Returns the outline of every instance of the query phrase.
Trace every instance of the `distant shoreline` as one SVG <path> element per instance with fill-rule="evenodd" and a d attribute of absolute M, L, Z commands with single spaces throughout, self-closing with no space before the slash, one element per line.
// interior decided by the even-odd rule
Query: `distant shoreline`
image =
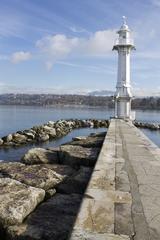
<path fill-rule="evenodd" d="M 114 97 L 112 96 L 99 96 L 77 95 L 64 95 L 44 94 L 1 94 L 0 97 L 0 105 L 19 106 L 30 106 L 51 107 L 60 107 L 85 108 L 85 107 L 92 108 L 103 108 L 113 110 L 114 108 Z M 152 110 L 160 111 L 160 97 L 147 97 L 143 98 L 134 98 L 132 101 L 132 109 L 135 110 Z"/>
<path fill-rule="evenodd" d="M 109 108 L 106 106 L 94 106 L 86 105 L 66 104 L 67 105 L 62 104 L 46 105 L 40 105 L 24 104 L 1 104 L 0 102 L 0 106 L 8 106 L 13 107 L 11 106 L 15 107 L 13 106 L 18 107 L 24 107 L 22 106 L 29 107 L 39 107 L 50 108 L 54 107 L 59 108 L 57 107 L 62 108 L 81 108 L 81 109 L 85 108 L 98 109 L 98 108 L 100 109 L 104 108 L 108 110 L 114 110 L 114 108 Z"/>
<path fill-rule="evenodd" d="M 77 108 L 82 109 L 86 108 L 93 109 L 102 109 L 102 108 L 107 110 L 114 111 L 114 107 L 112 108 L 106 107 L 108 106 L 97 106 L 83 105 L 69 104 L 71 105 L 67 104 L 65 105 L 61 104 L 47 105 L 40 105 L 24 104 L 1 104 L 0 102 L 0 106 L 18 107 L 28 107 L 45 108 L 55 108 L 53 107 L 60 108 L 75 108 L 75 109 Z M 156 111 L 156 112 L 158 111 L 159 113 L 160 109 L 150 109 L 144 108 L 146 109 L 140 108 L 132 108 L 133 111 L 148 111 L 152 112 Z"/>

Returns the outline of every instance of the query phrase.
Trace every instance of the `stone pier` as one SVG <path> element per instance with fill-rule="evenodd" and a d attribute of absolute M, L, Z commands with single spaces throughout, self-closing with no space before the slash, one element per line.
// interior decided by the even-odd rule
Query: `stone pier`
<path fill-rule="evenodd" d="M 139 240 L 160 240 L 160 149 L 155 145 L 139 130 L 130 122 L 118 119 L 112 119 L 97 162 L 83 199 L 70 239 L 73 240 L 85 240 L 126 240 L 130 239 Z"/>

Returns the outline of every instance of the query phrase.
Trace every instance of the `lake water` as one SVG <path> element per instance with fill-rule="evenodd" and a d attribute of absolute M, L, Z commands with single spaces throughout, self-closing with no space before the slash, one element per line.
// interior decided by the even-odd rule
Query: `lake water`
<path fill-rule="evenodd" d="M 114 115 L 114 110 L 103 108 L 79 107 L 47 107 L 25 106 L 0 106 L 0 137 L 20 130 L 28 129 L 35 125 L 43 124 L 51 120 L 54 121 L 61 119 L 68 119 L 72 118 L 83 119 L 93 118 L 100 119 L 108 119 Z M 88 129 L 78 129 L 74 130 L 66 136 L 62 138 L 55 141 L 44 143 L 40 146 L 47 147 L 53 147 L 71 140 L 73 137 L 81 135 L 87 135 L 92 132 L 105 131 L 107 129 L 92 129 L 86 128 Z M 11 161 L 19 160 L 24 153 L 30 148 L 37 145 L 32 145 L 28 146 L 25 146 L 17 148 L 1 149 L 0 152 L 0 160 L 4 160 Z M 142 111 L 138 110 L 136 113 L 136 120 L 147 122 L 160 122 L 160 111 Z M 151 131 L 144 128 L 143 132 L 155 143 L 160 147 L 160 131 Z"/>

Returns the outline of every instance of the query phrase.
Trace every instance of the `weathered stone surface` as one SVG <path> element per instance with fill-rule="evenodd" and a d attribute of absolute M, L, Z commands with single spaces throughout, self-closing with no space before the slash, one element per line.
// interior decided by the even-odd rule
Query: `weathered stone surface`
<path fill-rule="evenodd" d="M 46 200 L 52 197 L 54 197 L 52 196 L 56 194 L 56 189 L 49 189 L 46 191 L 45 200 Z"/>
<path fill-rule="evenodd" d="M 124 234 L 129 236 L 133 236 L 135 235 L 133 223 L 131 209 L 131 203 L 115 203 L 115 233 L 118 234 Z"/>
<path fill-rule="evenodd" d="M 32 140 L 35 139 L 35 133 L 32 132 L 34 131 L 29 130 L 31 131 L 24 131 L 24 133 L 23 134 L 27 136 L 27 138 Z"/>
<path fill-rule="evenodd" d="M 49 140 L 49 135 L 45 133 L 39 133 L 36 138 L 38 138 L 36 139 L 40 142 L 44 142 Z"/>
<path fill-rule="evenodd" d="M 92 133 L 91 132 L 90 137 L 105 137 L 107 133 L 108 132 L 99 132 L 97 133 Z"/>
<path fill-rule="evenodd" d="M 52 170 L 61 175 L 70 176 L 70 175 L 74 175 L 76 171 L 74 170 L 76 169 L 74 169 L 68 165 L 52 164 L 43 164 L 43 167 L 48 168 Z"/>
<path fill-rule="evenodd" d="M 86 148 L 79 146 L 68 145 L 64 145 L 60 147 L 59 158 L 60 156 L 60 162 L 63 164 L 65 164 L 73 166 L 79 165 L 88 166 L 94 166 L 95 163 L 97 159 L 100 149 L 98 148 Z"/>
<path fill-rule="evenodd" d="M 28 186 L 17 181 L 9 178 L 0 178 L 0 208 L 0 223 L 4 226 L 9 225 L 13 225 L 22 223 L 23 219 L 34 210 L 37 205 L 38 204 L 42 201 L 43 201 L 45 195 L 45 191 L 44 190 Z"/>
<path fill-rule="evenodd" d="M 4 142 L 8 142 L 12 141 L 12 137 L 13 139 L 12 134 L 9 134 L 9 135 L 2 137 L 2 139 Z"/>
<path fill-rule="evenodd" d="M 84 140 L 88 137 L 84 136 L 79 136 L 77 137 L 73 137 L 72 140 L 75 141 Z"/>
<path fill-rule="evenodd" d="M 131 217 L 134 228 L 134 235 L 132 238 L 135 240 L 145 239 L 146 240 L 156 240 L 160 239 L 160 213 L 159 215 L 160 206 L 159 201 L 160 193 L 159 189 L 160 185 L 160 149 L 145 136 L 141 131 L 134 127 L 132 123 L 117 119 L 111 121 L 112 134 L 111 139 L 116 145 L 116 158 L 119 159 L 123 158 L 126 166 L 122 169 L 127 172 L 129 181 L 132 198 Z M 130 206 L 122 205 L 116 205 L 117 214 L 116 212 L 117 222 L 115 228 L 117 232 L 126 231 L 129 226 L 128 222 L 130 222 L 128 215 L 129 211 L 127 210 Z M 120 188 L 123 187 L 123 183 L 126 178 L 121 178 Z M 124 230 L 124 228 L 127 223 L 127 226 Z M 156 125 L 154 126 L 156 130 Z"/>
<path fill-rule="evenodd" d="M 69 144 L 74 145 L 85 147 L 89 148 L 90 147 L 101 147 L 103 143 L 104 139 L 104 137 L 87 137 L 87 138 L 70 142 Z"/>
<path fill-rule="evenodd" d="M 75 220 L 78 211 L 82 196 L 77 194 L 64 195 L 62 194 L 57 194 L 45 202 L 40 205 L 27 219 L 23 224 L 16 226 L 12 226 L 8 228 L 8 239 L 17 240 L 30 240 L 28 239 L 35 240 L 64 240 L 68 239 L 69 234 L 72 229 L 73 224 Z"/>
<path fill-rule="evenodd" d="M 61 182 L 68 176 L 64 174 L 60 174 L 56 172 L 56 169 L 58 169 L 58 166 L 53 170 L 43 167 L 43 165 L 35 165 L 27 166 L 23 164 L 19 163 L 0 163 L 0 172 L 3 176 L 12 178 L 26 184 L 34 187 L 41 188 L 45 190 L 47 190 L 54 187 Z M 60 167 L 59 173 L 60 172 L 63 167 Z"/>
<path fill-rule="evenodd" d="M 3 141 L 0 137 L 0 145 L 3 145 Z"/>
<path fill-rule="evenodd" d="M 90 177 L 92 173 L 92 168 L 84 167 L 80 167 L 79 171 L 78 171 L 73 175 L 68 178 L 56 187 L 57 191 L 57 192 L 64 193 L 68 194 L 73 193 L 83 194 L 86 188 L 89 181 Z"/>
<path fill-rule="evenodd" d="M 79 229 L 75 229 L 73 232 L 71 237 L 70 240 L 130 240 L 129 236 L 124 235 L 120 235 L 105 233 L 99 233 L 92 231 L 93 232 L 84 231 Z"/>
<path fill-rule="evenodd" d="M 55 122 L 53 121 L 49 121 L 47 124 L 47 126 L 52 127 L 56 126 L 55 125 Z"/>
<path fill-rule="evenodd" d="M 45 125 L 43 128 L 43 129 L 45 132 L 46 133 L 52 138 L 56 137 L 56 129 Z"/>
<path fill-rule="evenodd" d="M 25 143 L 27 140 L 27 136 L 26 136 L 22 134 L 16 133 L 17 134 L 13 134 L 13 137 L 12 141 L 16 143 Z"/>
<path fill-rule="evenodd" d="M 52 163 L 58 163 L 59 161 L 57 151 L 58 153 L 59 148 L 55 148 L 51 150 L 47 150 L 42 148 L 34 148 L 30 149 L 22 158 L 21 161 L 26 164 L 35 164 Z"/>

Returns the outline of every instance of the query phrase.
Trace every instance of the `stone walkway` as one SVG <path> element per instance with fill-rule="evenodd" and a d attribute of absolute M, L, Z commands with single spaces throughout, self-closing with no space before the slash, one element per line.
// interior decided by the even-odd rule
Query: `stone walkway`
<path fill-rule="evenodd" d="M 160 149 L 149 140 L 142 132 L 132 125 L 132 123 L 113 119 L 111 123 L 100 154 L 82 203 L 80 211 L 77 218 L 71 238 L 72 240 L 79 239 L 120 240 L 124 239 L 145 240 L 160 240 Z"/>

